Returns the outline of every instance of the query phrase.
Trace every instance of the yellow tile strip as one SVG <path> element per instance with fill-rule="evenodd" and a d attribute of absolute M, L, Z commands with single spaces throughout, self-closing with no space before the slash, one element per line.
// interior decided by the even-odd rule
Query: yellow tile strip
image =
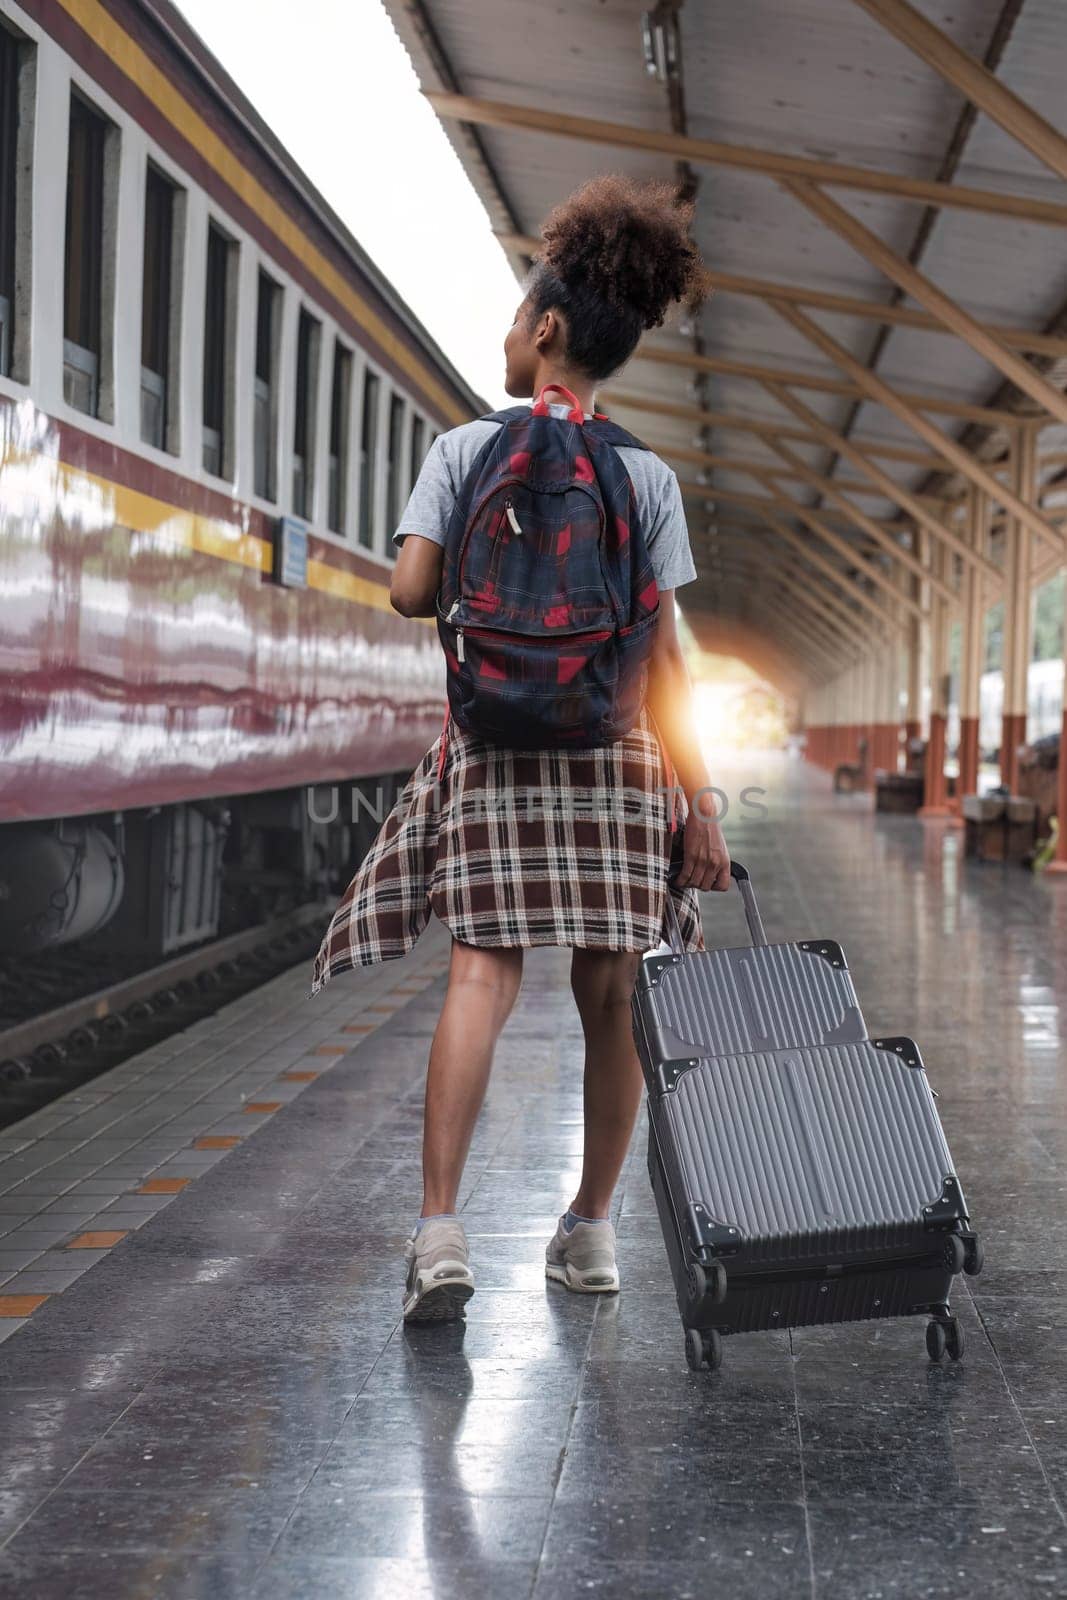
<path fill-rule="evenodd" d="M 0 1294 L 0 1318 L 20 1318 L 28 1316 L 50 1297 L 46 1294 Z"/>

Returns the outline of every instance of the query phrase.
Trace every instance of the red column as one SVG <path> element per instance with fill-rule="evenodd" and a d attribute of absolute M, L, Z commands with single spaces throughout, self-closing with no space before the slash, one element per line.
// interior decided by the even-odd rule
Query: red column
<path fill-rule="evenodd" d="M 869 721 L 858 730 L 857 751 L 860 739 L 865 740 L 865 752 L 862 758 L 860 785 L 864 790 L 873 790 L 877 745 L 877 725 Z"/>
<path fill-rule="evenodd" d="M 962 801 L 963 796 L 977 793 L 979 765 L 979 719 L 975 717 L 962 717 L 960 724 L 959 775 L 957 782 L 957 797 Z"/>
<path fill-rule="evenodd" d="M 1002 718 L 1002 735 L 1000 757 L 1000 767 L 1001 781 L 1012 795 L 1017 792 L 1018 776 L 1018 750 L 1026 741 L 1026 730 L 1027 718 L 1025 713 L 1014 714 L 1005 713 Z"/>
<path fill-rule="evenodd" d="M 874 742 L 875 752 L 875 765 L 888 772 L 895 773 L 897 769 L 899 742 L 899 724 L 893 723 L 875 724 Z"/>
<path fill-rule="evenodd" d="M 1058 832 L 1056 854 L 1045 870 L 1054 875 L 1067 874 L 1067 705 L 1065 705 L 1062 726 L 1059 752 L 1057 814 Z"/>
<path fill-rule="evenodd" d="M 933 712 L 930 718 L 930 732 L 927 744 L 924 774 L 924 803 L 917 814 L 921 817 L 944 817 L 952 815 L 947 801 L 947 790 L 944 771 L 946 719 L 943 713 Z"/>

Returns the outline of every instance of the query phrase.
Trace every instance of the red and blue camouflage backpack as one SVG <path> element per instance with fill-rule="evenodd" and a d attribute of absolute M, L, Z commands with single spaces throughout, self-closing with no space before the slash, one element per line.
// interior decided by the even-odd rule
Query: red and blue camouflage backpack
<path fill-rule="evenodd" d="M 551 415 L 543 390 L 534 405 L 506 409 L 487 419 L 503 424 L 480 453 L 460 491 L 447 533 L 436 623 L 446 656 L 449 709 L 460 727 L 492 743 L 515 749 L 600 746 L 616 741 L 636 724 L 642 704 L 660 601 L 631 482 L 617 449 L 648 447 L 602 416 L 587 420 L 570 390 L 558 389 L 573 406 L 565 419 Z"/>

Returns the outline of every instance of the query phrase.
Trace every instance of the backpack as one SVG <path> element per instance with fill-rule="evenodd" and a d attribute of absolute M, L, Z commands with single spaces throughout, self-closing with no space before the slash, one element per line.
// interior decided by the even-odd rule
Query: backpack
<path fill-rule="evenodd" d="M 533 407 L 513 407 L 485 418 L 502 424 L 480 453 L 462 486 L 448 527 L 436 622 L 446 658 L 449 713 L 462 728 L 491 743 L 515 749 L 590 747 L 614 743 L 635 725 L 642 707 L 659 606 L 658 592 L 631 484 L 617 447 L 648 448 L 602 415 L 587 421 L 569 390 L 559 389 L 573 405 L 566 419 L 552 416 L 543 390 Z"/>

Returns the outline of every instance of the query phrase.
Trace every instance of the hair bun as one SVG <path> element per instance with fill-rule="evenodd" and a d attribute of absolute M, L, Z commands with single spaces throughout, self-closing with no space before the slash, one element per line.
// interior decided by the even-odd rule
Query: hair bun
<path fill-rule="evenodd" d="M 708 279 L 696 246 L 689 235 L 693 204 L 679 201 L 668 183 L 641 183 L 619 175 L 605 175 L 589 181 L 549 214 L 542 229 L 543 246 L 539 261 L 570 290 L 590 289 L 613 306 L 636 317 L 645 330 L 661 324 L 671 303 L 685 300 L 695 306 L 707 295 Z"/>

